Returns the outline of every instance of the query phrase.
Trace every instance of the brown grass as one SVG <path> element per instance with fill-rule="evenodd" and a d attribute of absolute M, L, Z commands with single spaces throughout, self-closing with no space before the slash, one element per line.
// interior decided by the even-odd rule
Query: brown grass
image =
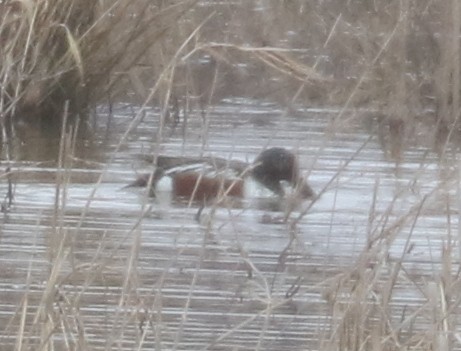
<path fill-rule="evenodd" d="M 93 2 L 74 0 L 66 3 L 43 1 L 9 1 L 1 4 L 0 32 L 2 65 L 0 73 L 3 88 L 0 95 L 0 107 L 4 116 L 11 116 L 15 119 L 61 119 L 65 101 L 69 101 L 69 113 L 85 115 L 89 107 L 102 101 L 129 100 L 140 104 L 153 99 L 162 107 L 164 118 L 176 124 L 182 109 L 185 121 L 189 110 L 199 105 L 203 109 L 225 96 L 245 96 L 278 101 L 289 108 L 297 104 L 343 106 L 336 121 L 379 116 L 379 135 L 390 134 L 391 155 L 395 159 L 419 133 L 432 134 L 423 141 L 437 143 L 440 151 L 458 128 L 458 104 L 459 71 L 457 67 L 459 10 L 455 2 L 444 4 L 399 2 L 364 4 L 338 1 L 305 3 L 301 1 L 267 1 L 263 11 L 254 11 L 255 1 L 245 1 L 199 7 L 193 0 L 171 2 L 139 0 L 135 1 Z M 196 64 L 199 58 L 207 58 L 208 63 Z M 365 109 L 367 116 L 357 112 L 357 108 Z M 303 34 L 287 36 L 289 31 Z M 236 68 L 244 63 L 245 69 Z"/>
<path fill-rule="evenodd" d="M 162 2 L 121 0 L 112 2 L 80 0 L 64 1 L 4 1 L 0 5 L 0 80 L 0 103 L 2 138 L 11 141 L 15 136 L 14 123 L 24 120 L 46 126 L 68 124 L 73 115 L 85 115 L 90 107 L 103 101 L 130 100 L 142 105 L 119 144 L 115 153 L 142 117 L 143 110 L 155 101 L 162 107 L 162 121 L 153 150 L 157 151 L 168 117 L 169 106 L 173 104 L 186 125 L 188 112 L 198 105 L 202 108 L 204 144 L 207 132 L 207 109 L 211 109 L 214 102 L 226 96 L 243 96 L 276 101 L 288 108 L 298 105 L 334 105 L 340 108 L 331 129 L 347 126 L 352 119 L 365 118 L 370 120 L 383 145 L 394 159 L 400 159 L 404 150 L 423 131 L 425 145 L 437 142 L 443 155 L 459 127 L 459 54 L 460 8 L 456 1 L 446 3 L 395 1 L 382 2 L 344 1 L 266 1 L 267 9 L 252 13 L 253 1 L 231 2 L 211 11 L 197 6 L 195 1 Z M 215 349 L 257 320 L 261 321 L 260 336 L 254 349 L 264 349 L 266 335 L 277 311 L 296 305 L 296 296 L 313 291 L 322 292 L 329 324 L 319 325 L 318 350 L 450 350 L 459 343 L 457 316 L 459 309 L 459 253 L 452 247 L 461 239 L 448 230 L 441 257 L 426 274 L 413 274 L 407 266 L 407 257 L 411 253 L 413 230 L 424 212 L 434 203 L 436 189 L 406 211 L 394 217 L 395 198 L 384 213 L 378 214 L 373 203 L 370 209 L 366 244 L 360 254 L 313 286 L 308 284 L 311 272 L 303 265 L 289 290 L 283 293 L 275 287 L 275 278 L 260 269 L 240 242 L 237 228 L 235 234 L 239 260 L 247 276 L 241 279 L 241 294 L 255 303 L 244 318 L 214 335 L 203 349 Z M 143 220 L 152 209 L 146 197 L 138 218 L 119 243 L 109 243 L 102 236 L 91 261 L 78 265 L 73 259 L 74 241 L 69 237 L 70 230 L 84 236 L 82 224 L 89 213 L 94 193 L 89 198 L 76 226 L 65 225 L 66 194 L 76 138 L 76 129 L 62 127 L 56 177 L 56 199 L 48 241 L 49 270 L 37 294 L 29 287 L 4 331 L 15 336 L 16 350 L 92 349 L 81 308 L 89 286 L 95 282 L 121 288 L 112 297 L 114 310 L 109 315 L 106 349 L 111 349 L 122 343 L 129 325 L 138 325 L 134 349 L 142 349 L 149 333 L 155 335 L 155 349 L 162 349 L 162 334 L 170 334 L 174 347 L 180 348 L 200 273 L 211 250 L 217 226 L 224 225 L 215 218 L 217 206 L 208 210 L 202 227 L 203 241 L 191 266 L 188 295 L 178 305 L 182 312 L 175 329 L 169 326 L 164 308 L 168 301 L 163 292 L 177 262 L 174 257 L 147 292 L 140 292 L 139 260 Z M 289 208 L 284 219 L 289 244 L 280 250 L 278 273 L 283 279 L 288 269 L 287 259 L 298 244 L 297 227 L 310 207 L 295 218 Z M 403 287 L 418 292 L 419 299 L 407 306 L 398 306 Z M 305 34 L 300 38 L 282 41 L 284 33 L 292 30 Z M 406 244 L 395 254 L 395 239 L 406 234 Z M 2 150 L 9 160 L 15 159 L 10 145 L 6 142 Z M 451 208 L 447 200 L 447 228 L 452 228 Z M 31 260 L 25 284 L 29 286 L 33 273 Z M 326 191 L 341 174 L 341 168 L 326 186 Z M 194 65 L 199 58 L 208 58 L 203 67 Z M 374 195 L 375 203 L 379 195 L 379 184 L 377 180 Z M 75 284 L 73 292 L 66 291 L 65 284 Z M 230 215 L 228 226 L 239 219 Z M 11 181 L 8 207 L 13 198 Z M 227 32 L 218 30 L 226 22 Z M 95 192 L 102 180 L 103 173 L 95 186 Z M 135 98 L 128 98 L 128 92 L 135 92 Z M 57 342 L 52 338 L 57 335 L 63 339 Z M 242 63 L 246 65 L 244 71 L 237 66 Z M 365 114 L 356 111 L 364 107 Z"/>
<path fill-rule="evenodd" d="M 0 21 L 0 38 L 2 45 L 0 53 L 3 62 L 0 72 L 0 77 L 4 87 L 0 96 L 0 101 L 4 115 L 28 120 L 43 119 L 59 120 L 62 116 L 65 102 L 69 101 L 69 112 L 72 116 L 77 113 L 85 115 L 88 107 L 104 99 L 112 99 L 118 96 L 121 81 L 128 79 L 130 69 L 139 64 L 150 48 L 168 34 L 175 22 L 189 10 L 193 1 L 182 1 L 163 6 L 161 1 L 128 1 L 120 0 L 112 2 L 77 0 L 65 2 L 49 0 L 15 1 L 3 2 Z"/>

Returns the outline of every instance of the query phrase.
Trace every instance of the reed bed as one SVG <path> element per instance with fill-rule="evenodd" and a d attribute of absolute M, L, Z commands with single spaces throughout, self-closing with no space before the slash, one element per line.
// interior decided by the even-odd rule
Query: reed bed
<path fill-rule="evenodd" d="M 455 3 L 433 4 L 394 1 L 384 4 L 365 5 L 358 2 L 329 1 L 306 4 L 301 1 L 267 1 L 260 10 L 254 1 L 238 1 L 226 4 L 216 4 L 187 0 L 168 3 L 143 1 L 89 2 L 74 0 L 63 5 L 57 1 L 3 1 L 0 34 L 2 42 L 2 91 L 0 102 L 4 122 L 9 118 L 32 121 L 51 119 L 53 123 L 44 123 L 48 129 L 62 119 L 64 102 L 69 101 L 70 116 L 88 114 L 89 108 L 98 103 L 126 100 L 139 104 L 156 102 L 172 122 L 192 108 L 203 108 L 225 96 L 247 96 L 279 102 L 289 109 L 296 105 L 343 106 L 336 120 L 346 124 L 350 118 L 377 119 L 380 131 L 394 136 L 392 141 L 416 139 L 421 133 L 434 143 L 443 151 L 447 141 L 457 135 L 459 70 L 457 66 L 459 10 Z"/>
<path fill-rule="evenodd" d="M 14 142 L 23 136 L 20 129 L 24 122 L 30 129 L 57 129 L 59 137 L 54 208 L 46 234 L 45 273 L 40 272 L 41 284 L 34 282 L 36 272 L 32 258 L 23 282 L 25 288 L 2 332 L 4 343 L 10 350 L 179 349 L 238 349 L 251 345 L 254 350 L 273 349 L 284 335 L 273 332 L 278 317 L 323 316 L 307 337 L 302 331 L 292 332 L 305 341 L 296 349 L 341 350 L 459 350 L 458 318 L 459 312 L 459 233 L 454 232 L 450 199 L 441 203 L 446 210 L 447 233 L 438 249 L 441 253 L 423 270 L 412 269 L 413 231 L 425 214 L 439 207 L 443 189 L 436 188 L 403 212 L 395 209 L 396 197 L 385 211 L 377 211 L 375 201 L 370 205 L 368 229 L 356 235 L 367 239 L 361 250 L 333 267 L 304 248 L 298 229 L 311 207 L 298 214 L 289 209 L 282 220 L 288 243 L 276 254 L 276 263 L 268 268 L 244 247 L 231 207 L 226 222 L 216 215 L 222 208 L 216 204 L 200 215 L 196 227 L 202 239 L 198 246 L 171 246 L 167 261 L 148 261 L 160 267 L 149 267 L 147 276 L 141 267 L 148 256 L 143 249 L 144 224 L 154 207 L 147 195 L 135 220 L 116 243 L 110 240 L 110 227 L 98 239 L 90 238 L 83 225 L 91 213 L 94 195 L 106 175 L 104 168 L 76 223 L 68 224 L 67 198 L 80 126 L 72 123 L 74 119 L 84 120 L 94 105 L 125 101 L 141 106 L 114 151 L 110 163 L 152 105 L 160 106 L 159 124 L 151 149 L 153 159 L 171 132 L 165 126 L 181 124 L 185 136 L 189 118 L 200 116 L 204 146 L 207 142 L 208 118 L 216 101 L 231 95 L 279 102 L 289 113 L 295 105 L 340 106 L 326 137 L 362 118 L 393 160 L 404 160 L 406 146 L 417 143 L 435 147 L 444 157 L 459 129 L 459 6 L 456 1 L 442 3 L 399 1 L 382 2 L 342 1 L 266 1 L 264 10 L 255 11 L 257 1 L 238 1 L 205 6 L 197 1 L 38 1 L 5 1 L 0 3 L 0 102 L 3 160 L 15 160 Z M 234 228 L 235 244 L 221 251 L 215 247 L 222 226 Z M 201 284 L 208 279 L 223 295 L 202 305 L 197 296 L 207 293 Z M 343 171 L 365 147 L 365 143 L 332 177 L 320 194 L 331 190 Z M 205 313 L 217 324 L 226 316 L 228 329 L 212 330 L 200 327 Z M 9 179 L 7 201 L 1 208 L 6 213 L 13 208 L 14 189 L 7 165 L 4 179 Z M 88 301 L 108 309 L 102 319 L 87 307 Z M 84 240 L 89 242 L 86 262 L 79 258 Z M 373 198 L 376 202 L 381 190 L 377 181 Z M 95 300 L 93 295 L 102 285 L 103 293 Z M 241 335 L 254 330 L 250 342 Z M 225 252 L 226 262 L 213 262 Z M 305 35 L 289 37 L 292 30 Z M 230 301 L 234 310 L 224 309 Z"/>
<path fill-rule="evenodd" d="M 55 124 L 62 118 L 65 103 L 69 102 L 69 111 L 71 118 L 76 114 L 85 114 L 89 107 L 103 100 L 109 101 L 119 97 L 121 82 L 128 80 L 130 71 L 140 64 L 149 49 L 166 37 L 176 21 L 186 14 L 194 2 L 188 1 L 173 2 L 167 6 L 161 1 L 117 1 L 113 2 L 76 0 L 67 2 L 36 0 L 38 1 L 6 1 L 1 4 L 0 36 L 2 44 L 2 59 L 1 74 L 3 85 L 1 103 L 3 114 L 14 119 L 55 119 Z M 46 127 L 51 128 L 53 124 L 49 122 Z"/>

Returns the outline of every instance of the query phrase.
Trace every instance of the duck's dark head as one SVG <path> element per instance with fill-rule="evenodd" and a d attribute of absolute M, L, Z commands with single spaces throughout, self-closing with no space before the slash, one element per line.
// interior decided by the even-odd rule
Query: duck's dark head
<path fill-rule="evenodd" d="M 298 164 L 296 157 L 292 152 L 285 149 L 284 148 L 274 147 L 265 150 L 256 158 L 252 172 L 254 179 L 278 195 L 282 196 L 286 195 L 281 184 L 281 181 L 285 181 L 298 190 L 301 197 L 306 198 L 306 199 L 315 196 L 314 192 L 304 179 L 300 176 Z"/>

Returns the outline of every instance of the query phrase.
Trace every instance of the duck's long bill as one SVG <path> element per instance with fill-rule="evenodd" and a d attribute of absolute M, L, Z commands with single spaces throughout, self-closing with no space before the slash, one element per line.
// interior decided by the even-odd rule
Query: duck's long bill
<path fill-rule="evenodd" d="M 304 199 L 308 199 L 313 198 L 317 195 L 316 194 L 312 188 L 309 185 L 306 180 L 302 178 L 302 179 L 299 180 L 297 185 L 296 186 L 296 190 L 300 197 Z"/>

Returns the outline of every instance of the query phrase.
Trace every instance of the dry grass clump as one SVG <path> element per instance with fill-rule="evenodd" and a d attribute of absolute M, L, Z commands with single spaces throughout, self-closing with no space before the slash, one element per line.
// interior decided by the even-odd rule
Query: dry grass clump
<path fill-rule="evenodd" d="M 458 129 L 459 46 L 459 6 L 453 2 L 446 3 L 398 1 L 366 3 L 358 1 L 331 1 L 296 1 L 234 2 L 216 7 L 216 14 L 202 28 L 193 48 L 188 48 L 185 58 L 207 58 L 208 62 L 193 66 L 194 60 L 184 60 L 186 67 L 179 67 L 175 76 L 177 93 L 181 99 L 192 91 L 201 98 L 202 106 L 225 96 L 239 96 L 276 101 L 288 107 L 299 104 L 303 106 L 336 106 L 341 108 L 336 121 L 348 121 L 352 117 L 378 121 L 376 126 L 384 140 L 389 140 L 391 155 L 396 159 L 409 143 L 426 143 L 429 147 L 436 143 L 443 151 L 445 143 Z M 199 17 L 203 12 L 197 11 L 192 23 L 199 24 Z"/>
<path fill-rule="evenodd" d="M 461 282 L 458 269 L 454 266 L 458 255 L 454 246 L 458 245 L 457 240 L 452 237 L 449 228 L 445 240 L 440 242 L 442 247 L 433 248 L 442 254 L 431 262 L 420 262 L 418 266 L 410 264 L 414 244 L 413 231 L 432 195 L 438 192 L 434 191 L 397 218 L 389 217 L 393 204 L 381 217 L 374 214 L 371 206 L 370 221 L 370 231 L 367 244 L 355 262 L 343 272 L 329 280 L 323 295 L 330 307 L 331 321 L 331 329 L 329 335 L 322 340 L 322 350 L 378 350 L 382 351 L 415 349 L 422 350 L 451 350 L 458 346 L 459 340 L 456 317 L 460 306 L 457 290 Z M 405 235 L 406 239 L 399 246 L 395 241 Z M 429 264 L 432 268 L 417 267 L 424 264 Z"/>
<path fill-rule="evenodd" d="M 364 253 L 354 266 L 334 279 L 326 293 L 326 297 L 331 307 L 331 330 L 329 336 L 322 340 L 322 350 L 357 350 L 361 349 L 378 350 L 399 350 L 416 348 L 422 350 L 451 350 L 458 342 L 456 315 L 459 304 L 456 291 L 460 283 L 459 277 L 453 273 L 452 263 L 454 259 L 450 247 L 451 243 L 444 248 L 444 255 L 440 264 L 440 270 L 435 269 L 431 275 L 423 276 L 407 271 L 404 259 L 405 254 L 398 260 L 387 261 L 382 255 L 387 253 L 381 251 L 379 256 L 375 256 L 376 250 Z"/>
<path fill-rule="evenodd" d="M 137 104 L 152 98 L 151 90 L 167 114 L 169 104 L 174 106 L 176 120 L 182 107 L 187 114 L 197 97 L 202 110 L 222 97 L 239 96 L 277 101 L 289 107 L 296 105 L 330 105 L 343 107 L 337 117 L 338 122 L 364 114 L 352 112 L 359 107 L 367 111 L 365 119 L 378 115 L 380 134 L 390 134 L 391 153 L 395 158 L 405 146 L 405 140 L 421 131 L 419 124 L 429 125 L 423 132 L 435 134 L 423 140 L 436 140 L 443 151 L 445 143 L 458 128 L 459 48 L 459 6 L 454 2 L 443 3 L 399 1 L 365 3 L 358 1 L 264 1 L 240 1 L 217 4 L 187 0 L 173 2 L 138 0 L 134 1 L 120 0 L 113 2 L 76 0 L 68 1 L 3 1 L 0 22 L 1 57 L 3 64 L 0 71 L 3 88 L 0 95 L 0 107 L 4 115 L 33 120 L 37 116 L 61 120 L 63 103 L 69 99 L 69 114 L 83 113 L 90 104 L 106 98 L 126 97 L 129 90 L 134 90 Z M 128 83 L 131 89 L 121 89 L 121 82 Z"/>
<path fill-rule="evenodd" d="M 69 121 L 78 116 L 84 120 L 90 107 L 103 99 L 110 101 L 118 96 L 130 75 L 130 71 L 146 56 L 146 52 L 159 41 L 164 39 L 196 1 L 192 0 L 177 1 L 166 4 L 162 1 L 134 0 L 99 1 L 79 0 L 64 1 L 54 0 L 11 0 L 0 2 L 0 122 L 3 159 L 14 160 L 13 143 L 24 142 L 38 137 L 33 133 L 46 131 L 45 137 L 56 140 L 64 116 L 69 116 Z M 9 186 L 7 198 L 10 207 L 13 194 L 9 167 L 5 171 Z M 166 54 L 163 50 L 159 50 L 159 56 Z"/>
<path fill-rule="evenodd" d="M 32 0 L 30 1 L 8 1 L 0 3 L 0 63 L 0 77 L 2 84 L 0 95 L 0 108 L 4 118 L 47 121 L 51 119 L 54 123 L 62 118 L 64 105 L 68 100 L 70 115 L 84 112 L 89 105 L 98 101 L 103 97 L 110 98 L 117 94 L 118 85 L 127 75 L 129 69 L 136 65 L 151 46 L 166 35 L 176 22 L 189 8 L 191 1 L 177 1 L 164 6 L 163 1 L 128 0 L 104 1 L 73 0 L 64 2 L 56 0 Z"/>

